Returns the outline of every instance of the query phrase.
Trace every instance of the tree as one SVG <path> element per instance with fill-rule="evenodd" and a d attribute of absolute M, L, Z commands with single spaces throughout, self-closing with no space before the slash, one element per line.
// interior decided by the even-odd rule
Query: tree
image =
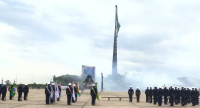
<path fill-rule="evenodd" d="M 11 82 L 8 80 L 5 81 L 6 85 L 11 85 Z"/>

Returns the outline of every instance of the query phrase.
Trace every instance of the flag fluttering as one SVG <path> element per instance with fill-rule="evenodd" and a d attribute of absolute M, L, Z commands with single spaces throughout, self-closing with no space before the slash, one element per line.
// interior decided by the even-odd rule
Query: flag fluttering
<path fill-rule="evenodd" d="M 116 7 L 116 13 L 115 26 L 115 32 L 116 34 L 114 35 L 118 36 L 118 33 L 121 26 L 119 23 L 118 19 L 117 6 Z"/>
<path fill-rule="evenodd" d="M 16 92 L 16 87 L 15 80 L 12 88 L 11 86 L 11 96 L 14 97 Z"/>
<path fill-rule="evenodd" d="M 99 101 L 99 96 L 98 87 L 97 83 L 98 84 L 96 81 L 95 86 L 97 90 L 96 96 L 96 100 L 97 98 Z"/>
<path fill-rule="evenodd" d="M 79 98 L 81 95 L 79 91 L 79 83 L 78 81 L 77 88 L 77 94 Z"/>
<path fill-rule="evenodd" d="M 76 100 L 74 87 L 74 82 L 73 80 L 72 85 L 73 92 L 72 96 L 75 102 L 75 100 Z"/>
<path fill-rule="evenodd" d="M 59 91 L 57 83 L 54 84 L 55 86 L 54 85 L 55 89 L 55 97 L 58 98 L 59 98 Z"/>

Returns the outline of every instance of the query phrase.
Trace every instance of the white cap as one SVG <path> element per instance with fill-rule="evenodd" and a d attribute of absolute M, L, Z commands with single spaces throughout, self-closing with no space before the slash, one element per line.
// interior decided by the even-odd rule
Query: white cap
<path fill-rule="evenodd" d="M 46 83 L 49 84 L 50 84 L 50 82 Z"/>
<path fill-rule="evenodd" d="M 54 83 L 51 84 L 54 85 Z"/>
<path fill-rule="evenodd" d="M 91 85 L 94 86 L 95 86 L 95 84 Z"/>
<path fill-rule="evenodd" d="M 27 85 L 26 83 L 25 85 Z"/>
<path fill-rule="evenodd" d="M 137 88 L 139 88 L 138 86 Z"/>
<path fill-rule="evenodd" d="M 148 89 L 148 86 L 147 87 Z"/>
<path fill-rule="evenodd" d="M 74 85 L 75 87 L 75 84 Z"/>
<path fill-rule="evenodd" d="M 179 88 L 181 87 L 176 87 Z"/>
<path fill-rule="evenodd" d="M 131 88 L 133 87 L 131 86 L 130 86 Z"/>
<path fill-rule="evenodd" d="M 5 85 L 6 85 L 6 83 L 2 83 Z"/>
<path fill-rule="evenodd" d="M 70 85 L 71 85 L 71 83 L 67 84 Z"/>

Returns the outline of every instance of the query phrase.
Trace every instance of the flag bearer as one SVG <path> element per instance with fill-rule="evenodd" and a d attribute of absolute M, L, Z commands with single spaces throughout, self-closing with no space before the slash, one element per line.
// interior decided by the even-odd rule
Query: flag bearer
<path fill-rule="evenodd" d="M 95 101 L 97 94 L 97 90 L 95 86 L 95 84 L 93 84 L 91 89 L 90 94 L 92 98 L 92 105 L 95 105 Z"/>
<path fill-rule="evenodd" d="M 71 105 L 71 102 L 70 104 L 72 95 L 72 90 L 71 83 L 69 83 L 67 88 L 66 89 L 67 101 L 67 105 Z"/>
<path fill-rule="evenodd" d="M 8 90 L 10 93 L 10 98 L 8 99 L 12 100 L 12 94 L 11 96 L 13 85 L 11 83 L 11 85 L 8 89 Z"/>

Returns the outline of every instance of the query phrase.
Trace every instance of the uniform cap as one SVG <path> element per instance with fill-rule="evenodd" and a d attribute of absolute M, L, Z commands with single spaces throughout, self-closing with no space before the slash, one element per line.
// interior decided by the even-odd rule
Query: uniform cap
<path fill-rule="evenodd" d="M 27 85 L 26 83 L 25 85 Z"/>
<path fill-rule="evenodd" d="M 75 87 L 75 84 L 74 85 Z"/>
<path fill-rule="evenodd" d="M 71 83 L 67 84 L 70 85 L 71 85 Z"/>
<path fill-rule="evenodd" d="M 2 83 L 5 85 L 6 85 L 6 83 Z"/>
<path fill-rule="evenodd" d="M 95 84 L 91 85 L 94 86 L 95 86 Z"/>
<path fill-rule="evenodd" d="M 137 89 L 139 88 L 138 86 Z"/>
<path fill-rule="evenodd" d="M 133 87 L 131 86 L 130 86 L 131 88 Z"/>
<path fill-rule="evenodd" d="M 51 84 L 54 85 L 54 83 Z"/>

